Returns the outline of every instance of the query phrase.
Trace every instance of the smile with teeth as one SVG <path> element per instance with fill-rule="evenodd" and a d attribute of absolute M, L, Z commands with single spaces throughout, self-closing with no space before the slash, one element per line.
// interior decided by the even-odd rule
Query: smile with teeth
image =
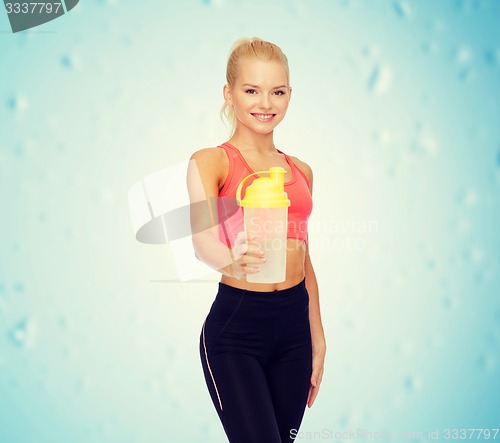
<path fill-rule="evenodd" d="M 253 113 L 252 115 L 257 119 L 260 121 L 269 121 L 277 114 L 261 114 Z"/>

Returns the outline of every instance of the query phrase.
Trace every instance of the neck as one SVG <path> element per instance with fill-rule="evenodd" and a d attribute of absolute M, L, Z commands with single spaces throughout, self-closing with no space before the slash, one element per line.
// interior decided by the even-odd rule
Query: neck
<path fill-rule="evenodd" d="M 235 146 L 239 149 L 244 151 L 247 150 L 256 151 L 262 154 L 276 153 L 276 148 L 274 144 L 273 137 L 273 132 L 263 135 L 250 132 L 243 134 L 237 128 L 234 134 L 227 142 Z"/>

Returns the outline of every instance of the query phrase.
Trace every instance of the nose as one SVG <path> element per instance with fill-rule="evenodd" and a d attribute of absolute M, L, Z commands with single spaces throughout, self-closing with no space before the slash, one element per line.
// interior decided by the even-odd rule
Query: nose
<path fill-rule="evenodd" d="M 269 109 L 270 107 L 270 99 L 268 95 L 266 94 L 261 94 L 260 100 L 259 103 L 259 107 L 263 109 Z"/>

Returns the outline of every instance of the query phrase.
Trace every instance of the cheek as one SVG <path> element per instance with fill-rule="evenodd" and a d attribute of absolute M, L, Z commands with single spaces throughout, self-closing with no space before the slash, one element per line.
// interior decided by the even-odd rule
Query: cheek
<path fill-rule="evenodd" d="M 281 108 L 285 109 L 288 108 L 289 104 L 289 99 L 283 99 L 283 100 L 280 105 L 281 107 Z"/>
<path fill-rule="evenodd" d="M 250 106 L 252 105 L 252 103 L 251 99 L 247 99 L 243 98 L 234 103 L 237 108 L 244 110 Z"/>

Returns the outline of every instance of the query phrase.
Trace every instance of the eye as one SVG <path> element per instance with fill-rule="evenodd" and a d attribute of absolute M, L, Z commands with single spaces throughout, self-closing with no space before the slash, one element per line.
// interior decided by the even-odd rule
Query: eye
<path fill-rule="evenodd" d="M 281 90 L 279 90 L 275 92 L 277 93 L 275 94 L 281 95 L 285 95 L 285 91 Z"/>
<path fill-rule="evenodd" d="M 256 92 L 255 91 L 254 89 L 249 89 L 244 92 L 248 93 L 250 91 Z"/>

